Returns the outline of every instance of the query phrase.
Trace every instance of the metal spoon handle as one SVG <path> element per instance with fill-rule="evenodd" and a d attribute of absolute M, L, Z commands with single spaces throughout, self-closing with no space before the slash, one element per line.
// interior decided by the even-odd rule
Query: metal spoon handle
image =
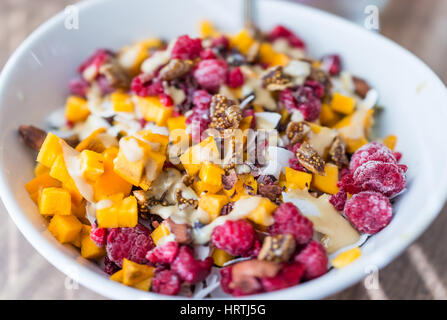
<path fill-rule="evenodd" d="M 256 26 L 256 0 L 243 0 L 243 8 L 244 20 L 244 24 L 246 28 L 252 28 Z"/>

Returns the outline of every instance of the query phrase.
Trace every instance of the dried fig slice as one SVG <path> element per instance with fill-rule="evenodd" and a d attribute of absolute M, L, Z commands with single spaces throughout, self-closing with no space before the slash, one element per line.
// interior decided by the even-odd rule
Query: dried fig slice
<path fill-rule="evenodd" d="M 260 184 L 258 187 L 258 194 L 269 199 L 273 202 L 278 202 L 279 199 L 282 193 L 282 187 L 277 184 Z"/>
<path fill-rule="evenodd" d="M 166 66 L 161 69 L 160 74 L 161 79 L 167 81 L 173 80 L 181 77 L 185 75 L 191 71 L 193 69 L 194 65 L 193 61 L 189 60 L 172 59 Z"/>
<path fill-rule="evenodd" d="M 294 239 L 292 235 L 288 234 L 281 234 L 274 236 L 269 236 L 264 239 L 263 245 L 258 255 L 258 260 L 264 260 L 274 262 L 276 263 L 287 262 L 295 251 L 296 244 Z"/>
<path fill-rule="evenodd" d="M 308 142 L 304 142 L 296 152 L 297 158 L 300 164 L 306 169 L 316 174 L 325 176 L 325 162 L 317 152 L 312 147 Z"/>
<path fill-rule="evenodd" d="M 25 125 L 21 125 L 19 128 L 19 133 L 22 139 L 26 145 L 36 151 L 39 151 L 45 139 L 47 134 L 45 131 L 31 125 L 29 126 Z"/>
<path fill-rule="evenodd" d="M 349 165 L 349 160 L 346 154 L 346 144 L 340 137 L 336 137 L 333 142 L 329 150 L 329 153 L 330 157 L 339 168 L 345 167 L 345 166 Z"/>
<path fill-rule="evenodd" d="M 286 134 L 291 144 L 295 144 L 303 141 L 311 130 L 310 126 L 307 123 L 303 122 L 290 122 L 287 127 L 286 132 Z"/>
<path fill-rule="evenodd" d="M 291 78 L 283 72 L 283 66 L 276 66 L 271 68 L 264 73 L 262 77 L 262 83 L 265 88 L 270 91 L 280 91 L 292 86 Z"/>
<path fill-rule="evenodd" d="M 239 107 L 235 101 L 231 100 L 220 94 L 215 94 L 212 98 L 210 109 L 211 111 L 211 122 L 208 128 L 213 128 L 219 130 L 217 131 L 223 132 L 228 129 L 235 129 L 239 127 L 240 122 L 242 119 L 242 113 Z"/>
<path fill-rule="evenodd" d="M 109 84 L 114 88 L 128 89 L 130 86 L 131 80 L 130 76 L 126 70 L 120 65 L 117 59 L 113 58 L 109 58 L 106 63 L 100 66 L 99 73 L 105 76 Z"/>

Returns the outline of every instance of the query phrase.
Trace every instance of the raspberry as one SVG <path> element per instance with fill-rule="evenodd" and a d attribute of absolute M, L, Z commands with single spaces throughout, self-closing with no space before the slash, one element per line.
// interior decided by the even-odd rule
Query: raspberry
<path fill-rule="evenodd" d="M 199 57 L 202 49 L 201 39 L 192 39 L 187 35 L 183 35 L 178 38 L 173 47 L 171 55 L 171 59 L 184 59 L 182 60 L 188 59 L 192 60 Z"/>
<path fill-rule="evenodd" d="M 328 258 L 326 252 L 324 248 L 318 241 L 313 240 L 308 243 L 306 247 L 299 252 L 294 258 L 294 261 L 300 263 L 304 266 L 304 273 L 303 278 L 306 280 L 311 280 L 316 278 L 326 273 L 327 272 Z"/>
<path fill-rule="evenodd" d="M 289 234 L 293 235 L 297 244 L 300 245 L 306 244 L 313 236 L 313 225 L 311 221 L 301 214 L 298 208 L 291 203 L 283 203 L 275 210 L 274 215 L 274 224 L 270 226 L 268 230 L 271 234 L 275 235 L 280 234 Z"/>
<path fill-rule="evenodd" d="M 253 247 L 255 243 L 256 237 L 255 231 L 253 227 L 249 222 L 245 220 L 241 220 L 233 221 L 230 220 L 225 222 L 226 223 L 215 228 L 212 234 L 211 241 L 214 246 L 225 251 L 234 256 L 247 256 Z"/>
<path fill-rule="evenodd" d="M 340 188 L 339 192 L 336 194 L 332 195 L 329 201 L 335 208 L 338 211 L 342 212 L 344 209 L 347 199 L 347 195 L 346 191 L 342 188 Z"/>
<path fill-rule="evenodd" d="M 100 66 L 111 56 L 114 56 L 113 52 L 110 51 L 105 49 L 98 49 L 89 57 L 83 62 L 81 64 L 78 68 L 78 73 L 83 73 L 84 71 L 85 70 L 91 66 L 94 66 L 97 71 L 98 71 Z"/>
<path fill-rule="evenodd" d="M 297 158 L 293 158 L 289 160 L 289 164 L 290 168 L 294 169 L 295 170 L 303 172 L 307 172 L 307 171 L 301 164 L 298 160 Z"/>
<path fill-rule="evenodd" d="M 104 262 L 104 272 L 110 275 L 111 275 L 115 273 L 121 269 L 120 267 L 113 262 L 106 256 L 105 255 Z"/>
<path fill-rule="evenodd" d="M 341 58 L 338 54 L 335 54 L 331 55 L 327 55 L 322 58 L 322 65 L 324 69 L 328 71 L 330 75 L 334 76 L 338 76 L 339 75 L 342 68 L 342 63 Z"/>
<path fill-rule="evenodd" d="M 347 172 L 342 175 L 340 175 L 341 177 L 340 181 L 338 182 L 337 186 L 344 189 L 347 192 L 351 194 L 355 194 L 361 191 L 357 185 L 355 184 L 352 173 L 348 172 Z"/>
<path fill-rule="evenodd" d="M 69 81 L 69 89 L 72 94 L 80 96 L 85 98 L 90 85 L 87 81 L 82 78 L 76 78 Z"/>
<path fill-rule="evenodd" d="M 211 49 L 206 49 L 202 51 L 201 50 L 200 57 L 202 60 L 211 59 L 215 59 L 216 57 L 216 55 L 215 55 L 213 50 Z"/>
<path fill-rule="evenodd" d="M 170 270 L 163 270 L 155 273 L 152 283 L 151 287 L 153 292 L 168 295 L 176 295 L 179 293 L 181 286 L 181 280 L 177 274 Z"/>
<path fill-rule="evenodd" d="M 296 105 L 303 115 L 306 121 L 313 121 L 319 118 L 320 113 L 321 109 L 321 101 L 315 96 L 312 88 L 308 87 L 299 87 L 295 94 L 296 98 Z"/>
<path fill-rule="evenodd" d="M 402 153 L 398 152 L 394 152 L 393 154 L 395 157 L 397 162 L 398 162 L 400 161 L 402 157 Z"/>
<path fill-rule="evenodd" d="M 305 44 L 302 39 L 301 39 L 291 31 L 285 27 L 281 25 L 278 25 L 270 32 L 268 36 L 268 40 L 272 42 L 279 38 L 284 38 L 288 41 L 291 46 L 303 49 L 305 48 Z"/>
<path fill-rule="evenodd" d="M 295 99 L 291 90 L 287 89 L 282 91 L 281 91 L 279 96 L 279 100 L 289 113 L 293 113 L 294 111 L 298 109 Z"/>
<path fill-rule="evenodd" d="M 108 256 L 112 262 L 116 263 L 118 266 L 122 267 L 122 260 L 125 258 L 140 264 L 147 264 L 146 256 L 147 252 L 154 248 L 154 244 L 150 235 L 151 231 L 139 223 L 135 228 L 121 228 L 109 229 L 107 240 L 106 248 Z"/>
<path fill-rule="evenodd" d="M 109 81 L 105 76 L 101 75 L 100 75 L 96 78 L 96 82 L 100 90 L 103 95 L 109 94 L 115 91 L 115 89 L 110 85 Z"/>
<path fill-rule="evenodd" d="M 131 90 L 137 95 L 143 97 L 157 95 L 162 94 L 164 93 L 164 89 L 161 81 L 148 81 L 144 79 L 144 75 L 142 75 L 135 77 L 132 81 L 131 86 Z"/>
<path fill-rule="evenodd" d="M 157 247 L 147 253 L 146 258 L 148 261 L 154 264 L 158 263 L 162 263 L 169 264 L 173 262 L 176 257 L 178 253 L 179 247 L 178 243 L 176 241 L 172 241 L 167 243 L 160 247 Z"/>
<path fill-rule="evenodd" d="M 300 263 L 289 264 L 284 266 L 280 272 L 274 277 L 269 278 L 265 277 L 266 278 L 261 279 L 262 285 L 265 291 L 269 292 L 274 291 L 293 286 L 299 283 L 304 273 L 305 267 Z"/>
<path fill-rule="evenodd" d="M 196 108 L 204 110 L 208 110 L 210 107 L 211 99 L 212 97 L 207 91 L 203 90 L 198 90 L 194 92 L 193 97 L 193 103 Z"/>
<path fill-rule="evenodd" d="M 377 192 L 365 191 L 352 196 L 352 198 L 347 201 L 345 208 L 345 214 L 357 230 L 363 233 L 370 234 L 374 234 L 380 231 L 390 223 L 393 213 L 393 208 L 388 198 Z"/>
<path fill-rule="evenodd" d="M 374 191 L 379 192 L 388 197 L 390 197 L 402 191 L 406 184 L 404 173 L 398 165 L 391 163 L 386 163 L 375 161 L 368 161 L 358 168 L 357 168 L 353 174 L 353 180 L 355 185 L 359 191 Z"/>
<path fill-rule="evenodd" d="M 168 107 L 173 105 L 173 101 L 172 98 L 168 95 L 164 93 L 160 93 L 159 95 L 160 101 L 164 106 Z"/>
<path fill-rule="evenodd" d="M 230 43 L 228 38 L 227 37 L 222 35 L 222 36 L 215 38 L 212 39 L 212 43 L 211 46 L 219 50 L 225 50 L 229 48 Z"/>
<path fill-rule="evenodd" d="M 239 67 L 235 67 L 231 72 L 229 72 L 227 81 L 228 85 L 232 88 L 236 88 L 241 87 L 244 83 L 244 76 L 240 68 Z"/>
<path fill-rule="evenodd" d="M 177 256 L 171 265 L 171 269 L 179 275 L 181 279 L 190 283 L 196 283 L 205 279 L 209 274 L 214 263 L 212 258 L 208 257 L 204 260 L 196 260 L 194 257 L 194 253 L 192 248 L 187 246 L 180 246 L 179 252 Z"/>
<path fill-rule="evenodd" d="M 232 267 L 230 266 L 228 267 L 223 268 L 220 270 L 221 278 L 220 283 L 223 291 L 228 294 L 232 294 L 234 289 L 230 288 L 230 284 L 232 281 Z"/>
<path fill-rule="evenodd" d="M 206 60 L 202 60 L 198 65 L 193 74 L 196 80 L 203 88 L 211 91 L 215 91 L 219 89 L 220 85 L 224 84 L 226 80 L 227 76 L 228 66 L 225 61 L 214 59 L 210 59 Z"/>
<path fill-rule="evenodd" d="M 312 89 L 314 96 L 320 99 L 324 96 L 325 90 L 325 89 L 324 85 L 319 82 L 312 80 L 307 80 L 304 85 L 306 87 L 308 87 Z"/>
<path fill-rule="evenodd" d="M 376 161 L 388 163 L 392 163 L 396 164 L 397 162 L 396 158 L 391 150 L 384 145 L 376 142 L 372 142 L 365 145 L 358 149 L 352 156 L 350 164 L 350 169 L 353 173 L 358 167 L 369 161 Z"/>
<path fill-rule="evenodd" d="M 91 233 L 90 234 L 90 238 L 98 247 L 102 247 L 106 244 L 107 234 L 107 229 L 103 228 L 97 228 L 96 225 L 92 225 Z"/>

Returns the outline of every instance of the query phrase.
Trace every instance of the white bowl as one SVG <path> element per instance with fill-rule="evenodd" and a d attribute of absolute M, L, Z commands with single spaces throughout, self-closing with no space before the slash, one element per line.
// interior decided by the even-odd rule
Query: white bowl
<path fill-rule="evenodd" d="M 116 49 L 135 40 L 149 36 L 161 36 L 169 38 L 186 33 L 194 34 L 199 21 L 205 18 L 215 22 L 222 30 L 235 31 L 241 27 L 240 1 L 180 0 L 159 1 L 137 0 L 127 1 L 115 0 L 101 1 L 79 3 L 79 30 L 67 30 L 64 26 L 65 14 L 61 13 L 48 21 L 27 38 L 6 64 L 0 79 L 0 193 L 12 219 L 31 244 L 47 259 L 60 270 L 87 287 L 107 297 L 131 299 L 168 299 L 172 298 L 130 288 L 109 280 L 107 276 L 92 263 L 81 258 L 75 249 L 60 244 L 46 231 L 47 224 L 22 186 L 33 177 L 34 155 L 18 140 L 17 129 L 20 124 L 42 125 L 46 113 L 64 104 L 68 80 L 75 75 L 76 66 L 96 48 L 103 47 Z M 316 280 L 284 290 L 250 297 L 270 299 L 312 299 L 325 297 L 358 282 L 372 270 L 385 266 L 421 234 L 435 218 L 444 202 L 447 190 L 447 137 L 445 128 L 447 92 L 442 82 L 423 62 L 391 41 L 336 17 L 307 7 L 275 1 L 259 1 L 259 22 L 262 29 L 266 30 L 279 23 L 285 24 L 300 34 L 308 44 L 310 53 L 318 57 L 325 53 L 337 52 L 342 55 L 347 69 L 368 80 L 380 93 L 380 104 L 385 107 L 379 126 L 380 135 L 397 134 L 399 138 L 397 149 L 404 153 L 403 162 L 408 165 L 408 191 L 399 198 L 395 206 L 395 217 L 387 228 L 369 240 L 360 259 L 346 268 L 332 271 Z"/>

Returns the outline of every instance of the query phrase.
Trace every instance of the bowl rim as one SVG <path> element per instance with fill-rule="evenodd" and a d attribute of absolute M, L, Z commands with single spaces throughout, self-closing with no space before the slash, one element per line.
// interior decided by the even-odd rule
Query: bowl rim
<path fill-rule="evenodd" d="M 319 299 L 340 291 L 358 282 L 366 276 L 365 270 L 368 266 L 373 265 L 381 269 L 400 254 L 424 232 L 437 216 L 442 208 L 447 197 L 447 177 L 441 181 L 437 192 L 427 199 L 424 214 L 415 219 L 408 229 L 406 238 L 398 237 L 392 238 L 386 247 L 380 252 L 376 250 L 367 256 L 360 259 L 348 267 L 331 273 L 307 283 L 274 292 L 258 294 L 246 297 L 250 299 Z M 63 273 L 91 290 L 109 298 L 118 299 L 184 299 L 184 297 L 166 296 L 150 292 L 145 292 L 119 284 L 82 265 L 76 264 L 79 268 L 79 272 L 67 267 L 74 264 L 73 258 L 63 252 L 36 229 L 21 209 L 20 204 L 15 200 L 8 186 L 4 172 L 4 167 L 0 156 L 0 194 L 9 215 L 23 235 L 38 252 L 48 261 Z M 419 58 L 412 53 L 380 34 L 366 30 L 352 22 L 330 13 L 302 4 L 271 0 L 263 0 L 261 2 L 277 6 L 290 7 L 304 11 L 311 15 L 319 15 L 332 22 L 348 28 L 363 32 L 373 39 L 398 51 L 408 59 L 410 59 L 412 64 L 428 75 L 430 79 L 445 89 L 444 94 L 447 98 L 447 88 L 437 75 Z M 31 33 L 20 45 L 9 58 L 0 75 L 0 95 L 4 94 L 9 77 L 14 71 L 16 63 L 27 51 L 29 46 L 37 41 L 57 24 L 62 22 L 65 17 L 63 10 L 47 20 Z M 75 4 L 80 12 L 96 6 L 104 5 L 108 0 L 85 0 Z M 2 115 L 2 105 L 0 105 L 0 118 Z M 0 147 L 0 153 L 4 152 Z"/>

